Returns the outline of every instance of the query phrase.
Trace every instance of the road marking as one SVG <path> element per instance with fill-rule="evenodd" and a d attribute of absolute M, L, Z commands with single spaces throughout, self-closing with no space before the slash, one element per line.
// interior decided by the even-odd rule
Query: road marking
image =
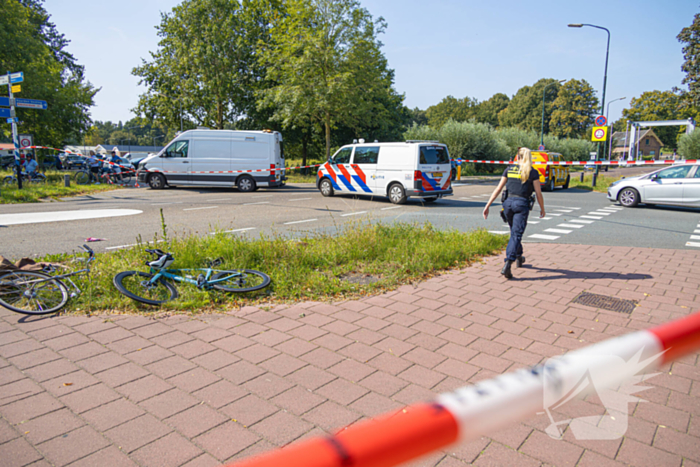
<path fill-rule="evenodd" d="M 549 213 L 550 216 L 561 216 L 564 214 L 556 213 Z"/>
<path fill-rule="evenodd" d="M 290 199 L 287 201 L 299 201 L 306 200 L 310 200 L 313 198 L 301 198 L 299 199 Z"/>
<path fill-rule="evenodd" d="M 559 236 L 546 235 L 538 234 L 535 234 L 531 235 L 527 238 L 533 238 L 547 240 L 554 240 L 559 238 Z"/>
<path fill-rule="evenodd" d="M 285 223 L 282 225 L 288 225 L 304 223 L 316 221 L 319 219 L 305 219 L 307 220 L 294 221 Z"/>
<path fill-rule="evenodd" d="M 144 211 L 132 209 L 100 209 L 98 210 L 87 210 L 65 211 L 44 212 L 5 214 L 0 215 L 0 225 L 6 226 L 11 225 L 42 223 L 79 220 L 126 216 L 140 214 Z"/>
<path fill-rule="evenodd" d="M 379 210 L 387 210 L 398 209 L 402 207 L 403 206 L 393 206 L 391 207 L 382 208 Z"/>
<path fill-rule="evenodd" d="M 183 211 L 201 210 L 207 209 L 211 209 L 218 208 L 218 206 L 207 206 L 207 207 L 189 208 L 183 209 Z"/>
<path fill-rule="evenodd" d="M 560 224 L 556 227 L 561 227 L 576 228 L 580 228 L 584 227 L 584 225 L 570 224 Z"/>
<path fill-rule="evenodd" d="M 691 235 L 690 238 L 692 240 L 700 240 L 700 235 Z"/>
<path fill-rule="evenodd" d="M 590 212 L 587 214 L 594 215 L 602 215 L 606 216 L 611 214 L 610 212 L 598 211 L 592 211 L 594 212 Z"/>
<path fill-rule="evenodd" d="M 700 230 L 694 230 L 694 232 L 692 233 L 699 234 L 700 234 Z"/>
<path fill-rule="evenodd" d="M 213 199 L 205 200 L 208 202 L 227 201 L 231 199 L 232 198 L 220 198 L 218 199 Z"/>
<path fill-rule="evenodd" d="M 530 224 L 537 224 L 541 221 L 531 221 L 529 219 L 527 223 Z"/>
<path fill-rule="evenodd" d="M 252 203 L 246 203 L 242 204 L 245 206 L 250 205 L 255 205 L 270 204 L 270 202 L 256 202 Z"/>
<path fill-rule="evenodd" d="M 578 210 L 582 208 L 578 207 L 569 207 L 565 206 L 551 205 L 548 204 L 549 207 L 558 208 L 562 208 L 567 209 Z"/>
<path fill-rule="evenodd" d="M 234 233 L 248 231 L 256 229 L 252 227 L 250 228 L 245 228 L 230 230 L 226 231 L 222 231 L 221 233 Z M 220 232 L 211 232 L 210 234 L 213 235 L 215 235 Z"/>
<path fill-rule="evenodd" d="M 459 184 L 452 184 L 453 187 L 465 186 L 469 186 L 473 184 L 465 183 L 461 183 Z"/>
<path fill-rule="evenodd" d="M 687 246 L 700 248 L 700 243 L 694 242 L 687 242 L 686 245 Z"/>
<path fill-rule="evenodd" d="M 119 246 L 107 247 L 104 249 L 107 250 L 118 249 L 127 248 L 139 245 L 138 243 L 134 243 L 136 244 L 123 245 Z M 150 241 L 142 244 L 146 245 L 150 244 L 159 243 L 163 242 L 165 240 L 159 240 L 155 241 Z"/>
<path fill-rule="evenodd" d="M 553 218 L 549 217 L 542 217 L 538 219 L 545 220 L 550 220 Z"/>
<path fill-rule="evenodd" d="M 350 216 L 364 214 L 368 212 L 366 211 L 358 211 L 360 212 L 355 212 L 343 214 L 342 213 L 341 217 L 345 217 Z"/>
<path fill-rule="evenodd" d="M 163 202 L 161 203 L 151 203 L 151 206 L 162 205 L 180 204 L 183 204 L 183 202 Z"/>
<path fill-rule="evenodd" d="M 587 220 L 573 219 L 568 221 L 569 222 L 573 223 L 590 224 L 594 223 L 596 221 Z M 587 216 L 585 217 L 589 217 L 591 216 Z"/>
<path fill-rule="evenodd" d="M 574 211 L 570 209 L 569 209 L 555 209 L 553 210 L 559 212 L 570 213 Z"/>
<path fill-rule="evenodd" d="M 489 230 L 488 232 L 493 234 L 504 235 L 510 234 L 510 231 L 493 231 Z"/>
<path fill-rule="evenodd" d="M 601 209 L 599 209 L 596 211 L 601 212 L 613 213 L 617 212 L 617 210 L 613 210 L 605 208 Z"/>
<path fill-rule="evenodd" d="M 272 197 L 275 195 L 261 195 L 259 196 L 252 196 L 256 199 L 258 199 Z"/>
<path fill-rule="evenodd" d="M 546 229 L 543 231 L 548 232 L 564 234 L 568 234 L 572 232 L 572 230 L 557 229 L 551 228 L 550 229 Z"/>
<path fill-rule="evenodd" d="M 603 217 L 595 216 L 585 215 L 581 215 L 583 216 L 579 216 L 579 217 L 587 219 L 594 219 L 599 220 L 603 219 Z"/>

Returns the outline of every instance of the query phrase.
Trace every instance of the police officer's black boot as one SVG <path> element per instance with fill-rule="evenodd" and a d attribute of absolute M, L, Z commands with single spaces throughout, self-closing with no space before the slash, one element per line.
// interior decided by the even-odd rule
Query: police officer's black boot
<path fill-rule="evenodd" d="M 525 257 L 523 256 L 519 256 L 516 260 L 516 267 L 521 268 L 525 262 Z"/>
<path fill-rule="evenodd" d="M 505 276 L 507 280 L 508 279 L 511 279 L 513 276 L 511 272 L 511 266 L 513 262 L 511 261 L 506 261 L 504 266 L 502 270 L 501 269 L 501 274 Z"/>

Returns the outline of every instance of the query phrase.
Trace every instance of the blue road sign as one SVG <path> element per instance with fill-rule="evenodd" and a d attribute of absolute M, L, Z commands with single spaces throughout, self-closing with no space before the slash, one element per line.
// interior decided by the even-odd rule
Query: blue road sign
<path fill-rule="evenodd" d="M 18 119 L 16 118 L 7 118 L 6 122 L 11 124 L 12 123 L 18 123 Z"/>
<path fill-rule="evenodd" d="M 0 97 L 0 106 L 5 107 L 9 107 L 10 105 L 10 101 L 9 97 Z"/>
<path fill-rule="evenodd" d="M 28 99 L 23 99 L 15 98 L 15 106 L 23 108 L 41 109 L 43 110 L 47 109 L 47 102 L 42 100 Z"/>
<path fill-rule="evenodd" d="M 11 116 L 10 109 L 8 108 L 0 108 L 0 118 L 10 118 Z"/>
<path fill-rule="evenodd" d="M 606 116 L 600 115 L 595 118 L 596 127 L 597 126 L 605 126 L 607 122 Z"/>
<path fill-rule="evenodd" d="M 23 82 L 23 72 L 18 72 L 14 73 L 9 74 L 11 75 L 5 75 L 0 76 L 0 85 L 3 85 L 8 84 L 8 76 L 9 76 L 9 83 L 16 83 Z"/>

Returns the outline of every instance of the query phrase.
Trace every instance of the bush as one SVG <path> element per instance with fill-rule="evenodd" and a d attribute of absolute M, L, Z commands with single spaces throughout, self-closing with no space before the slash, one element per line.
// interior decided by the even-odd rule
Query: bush
<path fill-rule="evenodd" d="M 681 136 L 678 146 L 678 152 L 681 157 L 685 159 L 696 159 L 700 158 L 700 131 L 693 131 L 692 133 Z"/>

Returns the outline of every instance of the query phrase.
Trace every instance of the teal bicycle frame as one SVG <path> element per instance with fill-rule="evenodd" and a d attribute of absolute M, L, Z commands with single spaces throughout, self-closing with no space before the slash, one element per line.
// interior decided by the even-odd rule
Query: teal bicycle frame
<path fill-rule="evenodd" d="M 154 276 L 146 282 L 154 284 L 162 278 L 166 278 L 171 279 L 177 282 L 188 283 L 196 286 L 199 288 L 209 289 L 214 285 L 234 278 L 243 276 L 240 272 L 236 272 L 206 268 L 180 269 L 159 269 L 151 266 L 149 271 Z M 231 272 L 229 274 L 217 279 L 212 279 L 213 273 L 224 273 Z M 196 276 L 185 274 L 191 271 L 196 271 L 201 272 Z M 185 275 L 181 275 L 184 271 Z"/>

